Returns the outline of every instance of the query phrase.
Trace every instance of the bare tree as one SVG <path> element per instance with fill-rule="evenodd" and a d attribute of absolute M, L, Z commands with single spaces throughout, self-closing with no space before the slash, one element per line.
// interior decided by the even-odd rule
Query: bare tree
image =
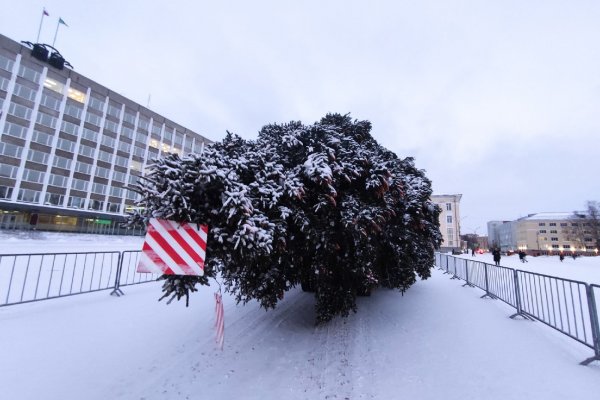
<path fill-rule="evenodd" d="M 588 249 L 591 247 L 595 247 L 595 249 L 600 249 L 600 202 L 596 201 L 588 201 L 586 204 L 586 210 L 583 212 L 574 212 L 572 217 L 569 222 L 571 226 L 566 229 L 566 232 L 572 241 L 577 243 L 578 247 Z"/>

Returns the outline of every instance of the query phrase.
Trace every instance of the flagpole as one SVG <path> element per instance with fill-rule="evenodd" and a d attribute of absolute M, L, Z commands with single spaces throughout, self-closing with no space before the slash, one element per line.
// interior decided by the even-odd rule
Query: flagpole
<path fill-rule="evenodd" d="M 55 32 L 54 39 L 52 45 L 53 48 L 55 45 L 56 40 L 58 31 L 60 24 L 60 18 L 59 21 L 57 23 L 57 27 Z"/>
<path fill-rule="evenodd" d="M 38 31 L 37 40 L 36 38 L 36 43 L 39 43 L 39 39 L 41 31 L 43 21 L 45 14 L 45 9 L 42 14 Z"/>

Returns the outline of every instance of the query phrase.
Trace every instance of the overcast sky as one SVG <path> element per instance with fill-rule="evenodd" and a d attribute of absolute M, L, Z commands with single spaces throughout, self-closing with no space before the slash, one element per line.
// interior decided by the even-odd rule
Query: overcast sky
<path fill-rule="evenodd" d="M 36 39 L 43 6 L 51 16 L 44 19 L 40 41 L 52 44 L 59 16 L 70 26 L 61 25 L 55 45 L 76 71 L 141 104 L 149 102 L 153 110 L 213 140 L 220 140 L 228 130 L 251 140 L 265 123 L 299 120 L 309 125 L 329 112 L 350 113 L 353 118 L 371 120 L 374 138 L 401 157 L 412 156 L 433 182 L 434 194 L 462 194 L 462 233 L 487 234 L 486 221 L 514 219 L 538 212 L 582 210 L 587 200 L 600 200 L 600 0 L 375 1 L 294 1 L 290 0 L 216 1 L 164 1 L 0 0 L 0 33 L 18 41 Z"/>

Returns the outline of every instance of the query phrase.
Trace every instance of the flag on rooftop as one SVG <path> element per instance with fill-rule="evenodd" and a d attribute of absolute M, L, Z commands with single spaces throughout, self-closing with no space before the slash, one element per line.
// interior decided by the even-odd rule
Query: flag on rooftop
<path fill-rule="evenodd" d="M 49 16 L 49 14 L 45 9 L 44 7 L 43 11 L 43 15 L 48 16 Z"/>
<path fill-rule="evenodd" d="M 59 24 L 62 24 L 68 27 L 68 26 L 63 19 L 59 17 Z"/>

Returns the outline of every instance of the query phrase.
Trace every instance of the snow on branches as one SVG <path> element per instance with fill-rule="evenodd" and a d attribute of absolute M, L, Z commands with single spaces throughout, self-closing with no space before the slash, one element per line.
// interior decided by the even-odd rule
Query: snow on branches
<path fill-rule="evenodd" d="M 286 291 L 300 283 L 316 292 L 317 322 L 325 322 L 337 315 L 345 316 L 356 309 L 356 296 L 380 286 L 405 290 L 419 277 L 428 278 L 433 261 L 433 251 L 441 242 L 438 219 L 439 209 L 430 200 L 432 186 L 423 171 L 416 169 L 411 158 L 401 159 L 378 144 L 370 134 L 371 126 L 368 121 L 352 121 L 348 115 L 328 114 L 320 122 L 307 126 L 297 122 L 267 125 L 260 132 L 257 140 L 244 140 L 230 133 L 222 141 L 206 147 L 202 153 L 181 157 L 174 155 L 155 160 L 136 189 L 142 196 L 138 204 L 143 211 L 131 217 L 132 221 L 156 217 L 209 225 L 206 277 L 201 279 L 165 276 L 164 297 L 184 298 L 197 283 L 208 284 L 208 277 L 221 276 L 227 288 L 241 303 L 257 299 L 264 308 L 275 307 Z"/>

